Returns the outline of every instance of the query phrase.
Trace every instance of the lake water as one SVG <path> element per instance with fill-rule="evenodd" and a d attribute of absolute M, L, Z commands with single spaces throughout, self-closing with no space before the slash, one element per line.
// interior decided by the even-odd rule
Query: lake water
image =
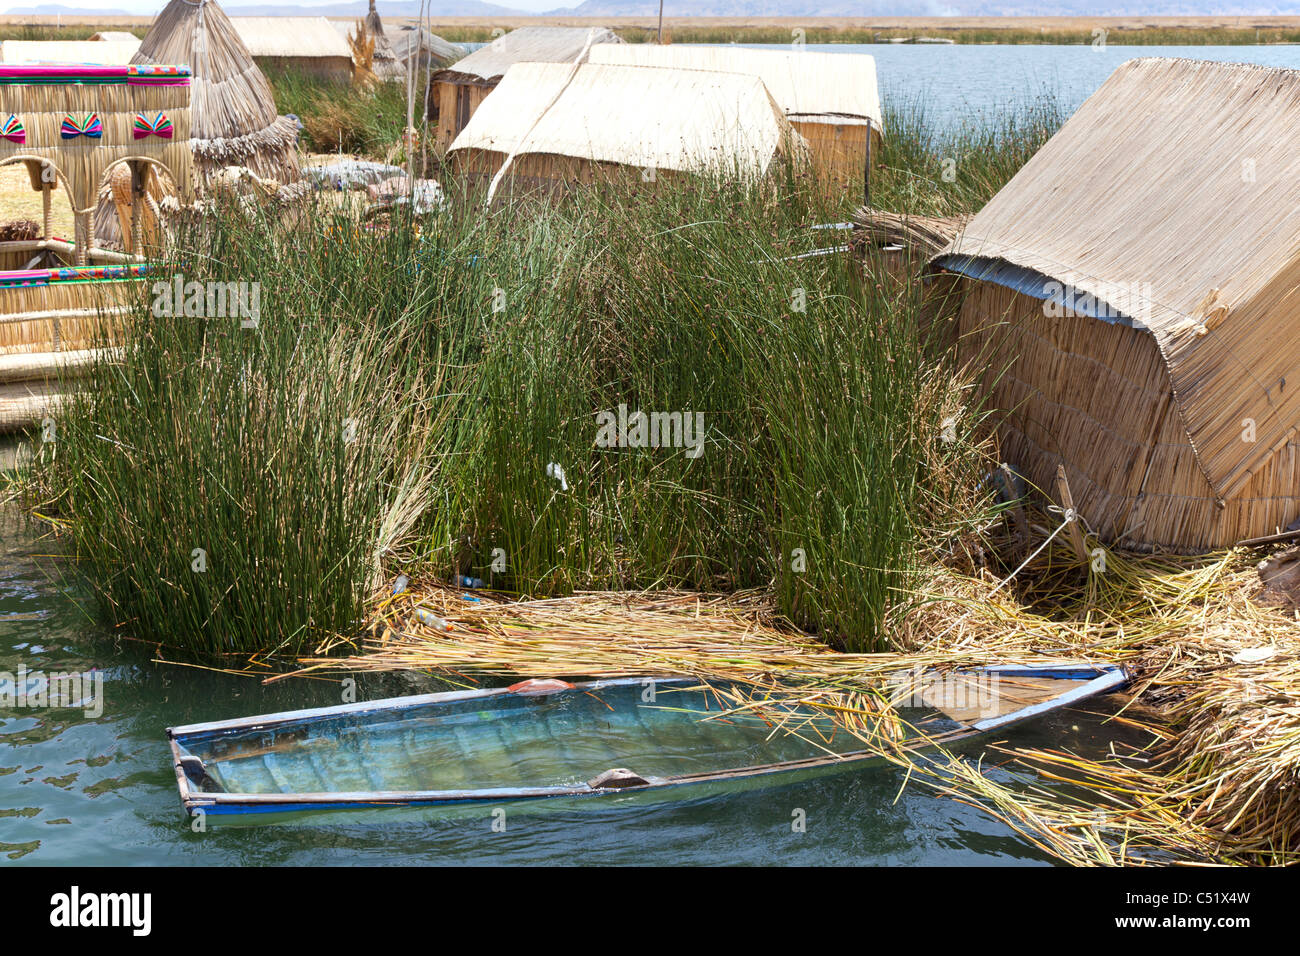
<path fill-rule="evenodd" d="M 1100 86 L 1116 67 L 1130 59 L 1147 56 L 1182 57 L 1300 69 L 1300 46 L 1124 46 L 1109 44 L 1099 49 L 1084 45 L 985 45 L 875 44 L 871 45 L 809 44 L 806 48 L 813 51 L 870 54 L 876 59 L 882 104 L 886 109 L 923 104 L 927 116 L 939 125 L 949 126 L 969 120 L 978 121 L 1008 107 L 1045 94 L 1051 95 L 1067 115 Z M 786 49 L 790 47 L 754 45 L 758 49 Z"/>
<path fill-rule="evenodd" d="M 151 646 L 117 637 L 95 625 L 63 585 L 61 565 L 33 528 L 11 509 L 0 513 L 0 681 L 39 673 L 102 673 L 102 714 L 89 707 L 11 708 L 0 712 L 0 865 L 581 863 L 600 864 L 1044 864 L 1045 857 L 1004 825 L 973 809 L 910 786 L 899 795 L 903 777 L 891 768 L 866 768 L 807 782 L 651 808 L 590 806 L 560 812 L 511 814 L 504 832 L 493 832 L 491 814 L 457 819 L 397 819 L 381 823 L 211 829 L 192 833 L 180 805 L 164 733 L 167 726 L 340 702 L 338 683 L 300 680 L 264 687 L 259 681 L 155 661 Z M 1099 753 L 1118 730 L 1100 722 L 1117 704 L 1106 699 L 1015 732 L 1015 740 Z M 374 699 L 431 689 L 399 675 L 361 677 L 357 699 Z M 791 827 L 796 809 L 806 814 L 806 833 Z"/>

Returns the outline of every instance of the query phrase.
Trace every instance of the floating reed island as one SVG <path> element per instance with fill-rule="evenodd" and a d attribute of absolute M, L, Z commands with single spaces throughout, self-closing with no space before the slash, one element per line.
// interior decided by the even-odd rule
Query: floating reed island
<path fill-rule="evenodd" d="M 259 317 L 158 315 L 143 304 L 82 363 L 87 388 L 60 413 L 58 443 L 37 446 L 26 489 L 63 537 L 111 627 L 228 669 L 314 676 L 381 670 L 426 671 L 467 685 L 523 677 L 685 675 L 726 685 L 733 709 L 795 732 L 760 703 L 771 694 L 824 710 L 926 786 L 989 810 L 1050 854 L 1074 863 L 1293 862 L 1300 851 L 1298 634 L 1282 559 L 1260 581 L 1257 546 L 1297 516 L 1285 476 L 1296 419 L 1280 373 L 1294 336 L 1288 252 L 1300 238 L 1269 195 L 1291 195 L 1282 162 L 1256 162 L 1253 181 L 1227 182 L 1235 142 L 1271 158 L 1296 148 L 1295 73 L 1178 61 L 1129 63 L 1065 124 L 1049 101 L 940 135 L 917 109 L 873 111 L 865 84 L 838 106 L 827 86 L 774 91 L 780 68 L 729 55 L 700 70 L 608 51 L 609 63 L 584 60 L 597 45 L 588 30 L 549 62 L 520 62 L 524 37 L 456 64 L 429 87 L 447 154 L 429 157 L 401 117 L 373 158 L 411 183 L 429 158 L 443 201 L 424 211 L 390 202 L 369 218 L 327 191 L 308 197 L 295 227 L 234 201 L 164 233 L 167 253 L 197 282 L 258 282 Z M 889 717 L 896 674 L 1042 661 L 1122 665 L 1132 678 L 1128 695 L 1095 705 L 1127 735 L 1104 756 L 996 743 L 983 754 L 906 755 L 867 730 Z M 871 182 L 868 210 L 857 185 L 832 190 L 799 123 L 826 124 L 842 111 L 871 124 L 838 144 Z M 1121 316 L 1049 314 L 1040 278 L 1113 304 L 1117 288 L 1150 282 Z M 600 439 L 599 422 L 637 418 L 699 426 L 633 441 L 631 428 Z M 275 106 L 261 101 L 229 131 L 274 127 Z M 1238 419 L 1254 418 L 1256 440 L 1243 450 L 1228 440 Z M 650 86 L 664 94 L 632 116 L 629 91 Z M 1210 145 L 1152 166 L 1171 141 Z M 1203 129 L 1207 107 L 1234 118 L 1232 131 Z M 241 54 L 211 84 L 245 78 Z M 1191 202 L 1208 181 L 1231 201 Z M 386 103 L 383 83 L 355 96 Z M 964 156 L 950 181 L 943 158 Z"/>

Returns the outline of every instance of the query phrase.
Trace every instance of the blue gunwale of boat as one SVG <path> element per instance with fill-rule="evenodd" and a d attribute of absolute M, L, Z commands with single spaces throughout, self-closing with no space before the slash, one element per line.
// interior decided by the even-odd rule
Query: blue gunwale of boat
<path fill-rule="evenodd" d="M 347 704 L 280 712 L 250 717 L 192 724 L 166 729 L 169 737 L 192 737 L 256 729 L 266 726 L 299 722 L 316 718 L 366 714 L 389 710 L 398 711 L 433 704 L 510 695 L 525 696 L 506 687 L 478 690 L 454 691 L 383 699 Z M 670 678 L 635 677 L 600 680 L 575 684 L 573 689 L 591 691 L 611 687 L 639 685 L 649 682 L 664 684 L 701 683 L 695 679 L 679 677 Z"/>
<path fill-rule="evenodd" d="M 878 751 L 867 749 L 840 754 L 810 757 L 777 763 L 648 778 L 645 786 L 618 788 L 593 788 L 587 784 L 524 788 L 481 788 L 462 791 L 337 791 L 314 793 L 264 793 L 205 792 L 195 790 L 180 764 L 185 741 L 328 717 L 410 709 L 436 703 L 509 695 L 527 696 L 506 687 L 402 697 L 189 725 L 167 729 L 182 801 L 188 813 L 225 815 L 425 806 L 424 807 L 537 800 L 546 798 L 627 795 L 662 789 L 848 764 L 879 756 Z M 1049 665 L 1004 664 L 988 666 L 958 673 L 1010 675 L 1067 680 L 1087 680 L 1085 684 L 1047 700 L 934 737 L 920 738 L 909 750 L 965 741 L 994 729 L 1004 728 L 1122 686 L 1129 679 L 1122 666 L 1109 664 Z M 643 684 L 700 684 L 699 679 L 634 677 L 580 683 L 564 693 Z"/>

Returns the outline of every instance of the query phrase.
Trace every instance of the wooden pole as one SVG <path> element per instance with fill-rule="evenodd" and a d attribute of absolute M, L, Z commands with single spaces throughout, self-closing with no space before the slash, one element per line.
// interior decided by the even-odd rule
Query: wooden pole
<path fill-rule="evenodd" d="M 872 121 L 869 116 L 867 120 L 866 143 L 866 155 L 864 169 L 864 206 L 870 209 L 870 187 L 869 182 L 872 153 Z"/>
<path fill-rule="evenodd" d="M 1058 465 L 1056 479 L 1057 487 L 1061 502 L 1068 516 L 1070 537 L 1073 548 L 1080 563 L 1087 563 L 1088 556 L 1083 535 L 1079 525 L 1078 517 L 1063 465 Z"/>
<path fill-rule="evenodd" d="M 131 211 L 130 235 L 128 252 L 133 255 L 141 254 L 142 248 L 141 236 L 142 226 L 141 207 L 144 203 L 145 193 L 145 187 L 143 171 L 139 163 L 133 161 L 128 163 L 131 174 L 131 190 L 132 194 Z"/>
<path fill-rule="evenodd" d="M 663 27 L 663 8 L 664 4 L 663 0 L 660 0 L 659 7 L 658 22 L 657 43 L 662 45 Z"/>
<path fill-rule="evenodd" d="M 46 182 L 42 182 L 43 227 L 43 239 L 48 240 L 53 238 L 52 233 L 52 198 L 53 184 Z"/>

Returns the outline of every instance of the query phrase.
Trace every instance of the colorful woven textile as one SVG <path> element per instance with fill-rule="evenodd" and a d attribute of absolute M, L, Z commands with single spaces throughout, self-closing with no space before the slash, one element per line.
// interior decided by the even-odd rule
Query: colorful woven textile
<path fill-rule="evenodd" d="M 103 85 L 186 86 L 190 84 L 191 72 L 188 66 L 146 64 L 122 66 L 32 64 L 0 65 L 0 86 Z"/>

